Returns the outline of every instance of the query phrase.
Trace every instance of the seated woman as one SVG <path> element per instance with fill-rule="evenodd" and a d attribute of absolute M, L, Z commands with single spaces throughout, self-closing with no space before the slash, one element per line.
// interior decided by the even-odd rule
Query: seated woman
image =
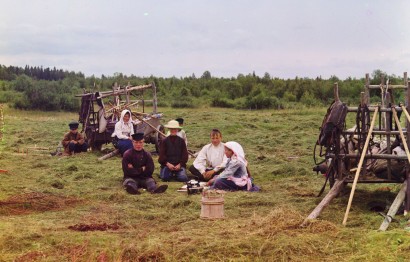
<path fill-rule="evenodd" d="M 225 169 L 223 172 L 208 182 L 209 185 L 212 185 L 210 189 L 218 189 L 230 191 L 245 190 L 251 190 L 252 186 L 251 180 L 247 172 L 247 162 L 245 158 L 245 154 L 242 147 L 238 142 L 231 141 L 224 144 L 225 150 L 225 154 L 228 159 Z"/>
<path fill-rule="evenodd" d="M 131 113 L 130 111 L 125 109 L 121 112 L 121 116 L 119 121 L 115 124 L 115 129 L 112 135 L 113 138 L 117 137 L 118 140 L 117 145 L 114 146 L 118 149 L 119 149 L 121 155 L 122 155 L 129 149 L 133 148 L 132 141 L 132 136 L 134 133 L 134 128 L 132 122 Z"/>

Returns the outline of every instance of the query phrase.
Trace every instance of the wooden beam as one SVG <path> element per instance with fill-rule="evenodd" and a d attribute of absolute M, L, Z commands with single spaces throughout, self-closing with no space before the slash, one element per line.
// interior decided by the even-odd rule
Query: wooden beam
<path fill-rule="evenodd" d="M 374 112 L 370 128 L 367 134 L 367 136 L 363 149 L 361 157 L 359 163 L 352 186 L 351 193 L 350 195 L 348 205 L 345 214 L 342 224 L 346 225 L 347 220 L 348 216 L 351 206 L 353 198 L 357 183 L 358 179 L 363 163 L 368 147 L 373 128 L 374 128 L 375 121 L 377 117 L 378 110 L 378 106 Z"/>
<path fill-rule="evenodd" d="M 392 204 L 384 220 L 378 230 L 381 231 L 386 231 L 393 218 L 396 214 L 400 206 L 403 202 L 405 198 L 405 193 L 407 189 L 407 182 L 405 181 L 402 185 L 402 186 L 400 190 Z"/>
<path fill-rule="evenodd" d="M 119 150 L 117 149 L 115 149 L 115 150 L 97 159 L 100 161 L 102 161 L 117 155 L 119 154 Z"/>
<path fill-rule="evenodd" d="M 303 227 L 307 225 L 309 221 L 310 221 L 317 218 L 325 207 L 328 206 L 331 201 L 342 191 L 345 186 L 344 180 L 336 180 L 335 184 L 333 186 L 328 193 L 316 207 L 303 222 L 301 225 Z"/>

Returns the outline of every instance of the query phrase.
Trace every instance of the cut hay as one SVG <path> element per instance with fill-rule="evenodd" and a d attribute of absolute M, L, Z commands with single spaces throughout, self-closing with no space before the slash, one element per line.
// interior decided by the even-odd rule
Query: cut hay
<path fill-rule="evenodd" d="M 250 227 L 254 228 L 256 233 L 263 235 L 269 235 L 271 236 L 280 233 L 286 232 L 290 234 L 303 234 L 307 231 L 314 234 L 319 234 L 325 232 L 330 232 L 333 234 L 338 232 L 338 228 L 333 223 L 326 221 L 315 220 L 310 222 L 306 228 L 301 228 L 300 225 L 303 220 L 303 215 L 296 210 L 285 207 L 279 207 L 274 210 L 270 212 L 267 216 L 263 217 L 254 217 L 250 222 Z"/>
<path fill-rule="evenodd" d="M 56 195 L 50 194 L 46 194 L 38 192 L 31 192 L 28 193 L 17 195 L 12 196 L 5 200 L 0 202 L 0 215 L 17 215 L 28 214 L 34 212 L 41 212 L 53 210 L 60 210 L 68 207 L 72 207 L 83 201 L 76 198 Z"/>
<path fill-rule="evenodd" d="M 113 230 L 117 230 L 120 228 L 118 224 L 117 223 L 109 224 L 105 223 L 101 223 L 103 224 L 77 224 L 73 226 L 69 226 L 68 228 L 75 231 L 102 231 Z"/>

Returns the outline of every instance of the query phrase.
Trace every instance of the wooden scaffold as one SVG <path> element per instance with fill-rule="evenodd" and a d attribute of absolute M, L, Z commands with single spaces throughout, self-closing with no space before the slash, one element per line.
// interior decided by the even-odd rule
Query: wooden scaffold
<path fill-rule="evenodd" d="M 343 119 L 343 128 L 335 128 L 332 134 L 334 139 L 331 145 L 324 143 L 322 149 L 326 152 L 320 154 L 325 158 L 324 163 L 327 177 L 330 181 L 331 188 L 328 193 L 303 222 L 302 226 L 306 225 L 310 220 L 317 218 L 325 207 L 342 191 L 346 184 L 351 182 L 352 186 L 348 203 L 342 224 L 346 225 L 357 183 L 402 183 L 401 189 L 389 210 L 379 230 L 385 231 L 406 197 L 405 213 L 410 211 L 410 187 L 406 187 L 410 180 L 410 154 L 409 150 L 410 136 L 410 117 L 409 113 L 410 84 L 404 72 L 404 85 L 389 85 L 389 79 L 385 82 L 382 77 L 380 85 L 370 85 L 369 74 L 366 74 L 365 90 L 361 94 L 361 101 L 359 107 L 345 107 L 346 114 Z M 341 104 L 339 98 L 337 82 L 334 86 L 334 94 L 335 102 L 329 109 L 324 119 L 324 123 L 332 117 L 332 111 L 337 103 Z M 370 93 L 373 88 L 381 91 L 381 102 L 375 105 L 370 105 Z M 345 118 L 348 113 L 356 113 L 356 124 L 354 128 L 346 129 Z M 405 104 L 395 104 L 393 93 L 398 90 L 404 90 Z M 400 116 L 403 112 L 405 116 L 405 128 L 401 126 Z M 381 140 L 375 143 L 377 135 Z M 377 169 L 384 172 L 376 173 Z M 384 169 L 378 168 L 383 164 Z"/>

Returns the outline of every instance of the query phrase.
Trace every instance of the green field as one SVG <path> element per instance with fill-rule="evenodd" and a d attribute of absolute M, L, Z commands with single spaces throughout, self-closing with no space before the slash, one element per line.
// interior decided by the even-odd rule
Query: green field
<path fill-rule="evenodd" d="M 3 140 L 0 144 L 0 168 L 9 172 L 0 174 L 0 261 L 407 261 L 410 248 L 410 235 L 405 229 L 407 221 L 403 216 L 397 216 L 398 222 L 392 223 L 386 233 L 376 232 L 384 218 L 369 210 L 368 203 L 375 200 L 391 203 L 401 185 L 389 184 L 358 185 L 346 228 L 341 226 L 350 190 L 349 186 L 343 196 L 336 199 L 323 212 L 319 219 L 304 228 L 298 227 L 303 220 L 322 199 L 316 196 L 324 181 L 323 177 L 311 171 L 313 166 L 312 152 L 326 108 L 290 110 L 244 111 L 212 108 L 188 109 L 162 108 L 164 123 L 177 117 L 184 117 L 189 149 L 198 150 L 209 141 L 208 132 L 213 128 L 219 128 L 223 134 L 224 141 L 234 140 L 243 145 L 255 183 L 263 188 L 259 193 L 235 192 L 225 194 L 225 220 L 203 220 L 199 218 L 201 208 L 200 195 L 188 195 L 175 191 L 183 184 L 171 181 L 168 191 L 161 195 L 152 195 L 146 192 L 137 196 L 127 194 L 121 187 L 122 176 L 120 156 L 102 162 L 96 161 L 103 153 L 94 152 L 61 158 L 38 152 L 20 153 L 30 147 L 49 147 L 54 150 L 68 128 L 67 123 L 78 118 L 77 114 L 33 111 L 18 111 L 6 107 Z M 158 180 L 159 166 L 155 155 L 156 169 L 153 176 Z M 78 231 L 81 226 L 101 230 Z M 112 145 L 106 145 L 103 150 L 112 150 Z M 147 145 L 148 150 L 153 150 L 155 145 Z"/>

